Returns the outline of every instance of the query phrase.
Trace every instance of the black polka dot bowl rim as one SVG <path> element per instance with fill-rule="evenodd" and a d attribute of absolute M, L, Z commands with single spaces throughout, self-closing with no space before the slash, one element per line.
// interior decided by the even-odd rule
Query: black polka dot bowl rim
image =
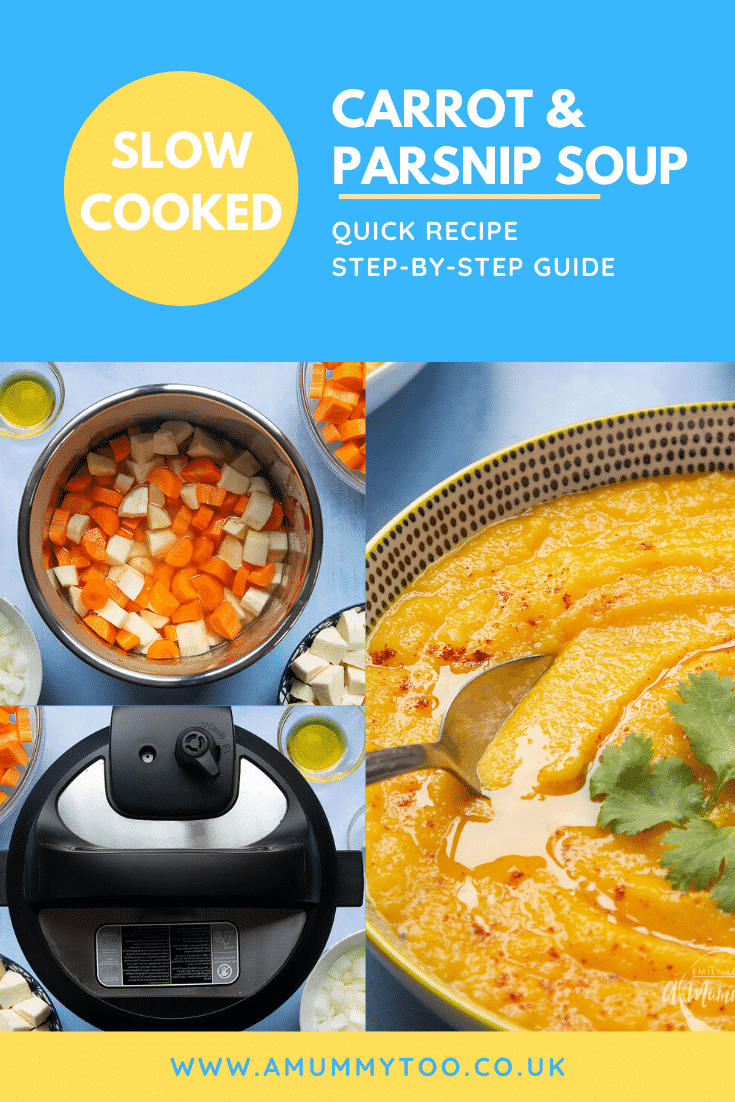
<path fill-rule="evenodd" d="M 44 1024 L 49 1026 L 49 1031 L 63 1031 L 63 1027 L 58 1013 L 50 996 L 33 975 L 20 965 L 0 953 L 0 962 L 4 967 L 6 971 L 18 973 L 27 983 L 33 995 L 40 998 L 50 1006 L 51 1012 Z"/>
<path fill-rule="evenodd" d="M 294 676 L 291 667 L 293 661 L 302 655 L 310 647 L 318 633 L 326 628 L 335 626 L 343 612 L 352 610 L 359 612 L 366 610 L 365 602 L 360 604 L 352 604 L 336 612 L 323 620 L 308 632 L 294 650 L 289 658 L 280 680 L 277 699 L 279 705 L 296 704 L 300 703 L 290 699 L 290 691 Z"/>
<path fill-rule="evenodd" d="M 714 402 L 649 409 L 616 414 L 560 428 L 485 457 L 455 473 L 415 500 L 373 537 L 367 546 L 366 567 L 368 628 L 425 568 L 485 527 L 560 496 L 619 482 L 669 475 L 734 469 L 735 465 L 735 402 Z"/>
<path fill-rule="evenodd" d="M 654 477 L 735 469 L 735 402 L 704 402 L 618 413 L 563 427 L 521 442 L 471 463 L 417 498 L 373 537 L 366 547 L 367 626 L 369 631 L 396 598 L 430 565 L 487 526 L 516 515 L 546 501 L 611 484 Z M 386 922 L 368 904 L 367 931 L 372 948 L 391 973 L 448 1024 L 459 1030 L 523 1031 L 504 1016 L 486 1010 L 438 978 L 409 954 Z"/>

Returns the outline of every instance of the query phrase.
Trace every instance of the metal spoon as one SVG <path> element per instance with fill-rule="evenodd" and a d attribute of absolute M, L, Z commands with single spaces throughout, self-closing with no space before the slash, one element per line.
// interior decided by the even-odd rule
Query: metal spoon
<path fill-rule="evenodd" d="M 499 664 L 476 675 L 459 689 L 447 708 L 442 721 L 437 742 L 407 745 L 373 751 L 366 755 L 366 783 L 371 784 L 426 767 L 444 768 L 461 780 L 477 795 L 483 795 L 476 767 L 487 747 L 521 699 L 548 669 L 554 656 L 545 654 L 524 657 Z"/>

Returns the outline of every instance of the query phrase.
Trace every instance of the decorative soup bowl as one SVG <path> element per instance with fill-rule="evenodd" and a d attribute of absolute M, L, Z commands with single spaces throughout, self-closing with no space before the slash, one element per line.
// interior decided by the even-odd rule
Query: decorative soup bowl
<path fill-rule="evenodd" d="M 686 984 L 704 964 L 729 989 L 735 922 L 723 898 L 719 869 L 673 877 L 668 829 L 688 823 L 687 813 L 627 835 L 597 823 L 607 791 L 588 782 L 606 747 L 609 762 L 634 731 L 650 738 L 648 760 L 674 757 L 701 794 L 715 798 L 714 774 L 668 708 L 686 679 L 735 673 L 735 403 L 708 403 L 619 414 L 559 429 L 473 463 L 417 499 L 372 539 L 367 548 L 368 672 L 367 749 L 435 740 L 444 710 L 457 689 L 478 671 L 524 654 L 553 654 L 556 660 L 499 731 L 477 769 L 485 796 L 476 797 L 448 772 L 426 769 L 368 788 L 367 799 L 368 939 L 382 961 L 413 993 L 452 1026 L 467 1030 L 735 1030 L 733 998 L 697 1002 L 697 984 Z M 735 825 L 735 792 L 726 784 L 711 815 L 716 826 Z"/>

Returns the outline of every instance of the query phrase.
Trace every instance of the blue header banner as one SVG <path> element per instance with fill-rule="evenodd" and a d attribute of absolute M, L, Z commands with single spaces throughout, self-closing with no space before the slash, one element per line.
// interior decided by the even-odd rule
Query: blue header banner
<path fill-rule="evenodd" d="M 421 360 L 724 360 L 732 358 L 733 163 L 731 61 L 733 7 L 723 1 L 694 8 L 679 2 L 592 4 L 403 3 L 245 5 L 228 0 L 212 9 L 183 0 L 175 5 L 131 2 L 123 10 L 78 2 L 72 10 L 49 3 L 10 12 L 5 73 L 5 169 L 4 358 L 10 360 L 234 360 L 378 358 Z M 87 259 L 71 229 L 78 212 L 65 208 L 64 179 L 69 152 L 86 118 L 115 91 L 155 73 L 206 73 L 239 86 L 266 107 L 290 143 L 298 175 L 298 208 L 262 273 L 227 296 L 186 306 L 147 300 L 117 286 Z M 246 205 L 248 187 L 207 209 L 203 188 L 186 175 L 186 136 L 169 148 L 152 103 L 150 123 L 111 125 L 98 151 L 107 185 L 92 159 L 76 168 L 76 196 L 86 195 L 94 234 L 147 243 L 162 250 L 190 234 L 201 254 L 224 227 L 245 251 L 279 221 L 278 177 Z M 127 169 L 136 150 L 166 165 L 168 210 L 152 201 L 135 239 L 129 197 L 139 195 L 133 173 L 110 173 L 114 157 Z M 193 122 L 183 96 L 177 134 L 194 134 L 201 150 L 225 150 L 224 122 Z M 258 136 L 240 142 L 248 123 L 232 112 L 233 153 L 258 157 Z"/>

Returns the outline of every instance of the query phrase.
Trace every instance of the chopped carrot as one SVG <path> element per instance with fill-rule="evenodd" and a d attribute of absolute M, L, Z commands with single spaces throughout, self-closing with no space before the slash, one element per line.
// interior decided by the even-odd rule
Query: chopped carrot
<path fill-rule="evenodd" d="M 220 468 L 216 466 L 210 458 L 195 458 L 182 469 L 181 476 L 186 482 L 207 483 L 216 485 L 222 476 Z"/>
<path fill-rule="evenodd" d="M 126 537 L 134 540 L 135 536 L 136 524 L 132 518 L 123 518 L 120 525 L 119 534 Z"/>
<path fill-rule="evenodd" d="M 173 518 L 171 527 L 174 533 L 178 535 L 184 535 L 188 530 L 194 515 L 192 511 L 187 506 L 182 504 Z"/>
<path fill-rule="evenodd" d="M 325 387 L 324 400 L 329 399 L 333 399 L 349 406 L 351 409 L 355 407 L 359 401 L 359 395 L 352 390 L 331 384 Z"/>
<path fill-rule="evenodd" d="M 0 785 L 8 787 L 15 787 L 19 780 L 20 780 L 21 774 L 17 767 L 9 767 L 0 777 Z"/>
<path fill-rule="evenodd" d="M 204 505 L 200 505 L 190 522 L 192 527 L 200 531 L 204 531 L 211 521 L 214 516 L 214 510 Z"/>
<path fill-rule="evenodd" d="M 66 531 L 69 520 L 72 514 L 67 510 L 58 508 L 54 510 L 49 530 L 49 538 L 53 544 L 62 545 L 66 542 Z"/>
<path fill-rule="evenodd" d="M 330 421 L 336 423 L 346 420 L 350 417 L 352 405 L 337 399 L 329 397 L 325 397 L 319 403 L 314 411 L 314 416 L 317 423 Z"/>
<path fill-rule="evenodd" d="M 171 589 L 171 585 L 175 572 L 175 568 L 165 562 L 154 565 L 153 577 L 154 581 L 161 582 L 167 589 Z"/>
<path fill-rule="evenodd" d="M 116 462 L 119 463 L 126 459 L 130 456 L 131 449 L 130 444 L 130 437 L 126 434 L 110 439 L 109 444 Z"/>
<path fill-rule="evenodd" d="M 170 617 L 173 624 L 196 621 L 203 619 L 203 609 L 200 601 L 197 597 L 197 599 L 178 606 Z"/>
<path fill-rule="evenodd" d="M 91 560 L 79 551 L 77 545 L 74 545 L 70 553 L 71 565 L 75 566 L 78 570 L 88 568 L 91 564 Z"/>
<path fill-rule="evenodd" d="M 121 607 L 125 609 L 129 599 L 124 592 L 113 582 L 107 577 L 106 582 L 110 595 L 110 599 Z"/>
<path fill-rule="evenodd" d="M 340 431 L 335 424 L 328 422 L 323 425 L 322 434 L 327 443 L 333 443 L 341 439 Z M 347 420 L 344 424 L 349 424 Z"/>
<path fill-rule="evenodd" d="M 214 549 L 214 544 L 213 540 L 204 535 L 197 538 L 194 544 L 193 553 L 193 561 L 201 566 L 213 555 Z"/>
<path fill-rule="evenodd" d="M 90 515 L 108 536 L 112 536 L 116 534 L 120 526 L 120 521 L 117 510 L 107 505 L 97 505 L 90 511 Z"/>
<path fill-rule="evenodd" d="M 84 623 L 100 636 L 108 643 L 112 644 L 115 640 L 117 632 L 115 628 L 110 622 L 99 616 L 89 613 L 83 620 Z"/>
<path fill-rule="evenodd" d="M 183 482 L 173 471 L 166 467 L 156 467 L 150 471 L 147 477 L 148 482 L 158 487 L 164 494 L 167 497 L 178 499 L 180 495 Z"/>
<path fill-rule="evenodd" d="M 205 534 L 217 541 L 221 539 L 224 533 L 224 525 L 227 519 L 226 517 L 216 516 L 210 523 L 205 531 Z"/>
<path fill-rule="evenodd" d="M 344 362 L 336 365 L 333 370 L 332 375 L 332 382 L 343 388 L 361 392 L 364 390 L 365 382 L 365 373 L 364 362 Z"/>
<path fill-rule="evenodd" d="M 226 492 L 225 496 L 219 508 L 221 512 L 226 513 L 229 517 L 232 509 L 238 500 L 238 495 L 231 492 Z"/>
<path fill-rule="evenodd" d="M 263 526 L 261 531 L 274 531 L 278 529 L 283 521 L 284 515 L 283 507 L 279 501 L 275 500 L 269 518 Z"/>
<path fill-rule="evenodd" d="M 66 566 L 71 565 L 71 552 L 65 547 L 58 547 L 55 553 L 58 566 Z"/>
<path fill-rule="evenodd" d="M 164 557 L 164 561 L 171 566 L 179 568 L 187 566 L 191 560 L 193 552 L 193 541 L 190 536 L 185 536 L 169 550 Z"/>
<path fill-rule="evenodd" d="M 365 419 L 351 419 L 342 423 L 340 430 L 341 441 L 345 442 L 352 440 L 360 443 L 365 437 Z"/>
<path fill-rule="evenodd" d="M 33 741 L 32 730 L 29 710 L 26 708 L 18 708 L 16 712 L 16 728 L 19 741 L 23 743 L 29 743 Z"/>
<path fill-rule="evenodd" d="M 321 399 L 324 394 L 324 389 L 326 381 L 326 366 L 322 363 L 314 363 L 312 367 L 312 372 L 309 396 L 313 399 Z"/>
<path fill-rule="evenodd" d="M 173 659 L 179 657 L 179 649 L 176 642 L 164 639 L 160 639 L 153 641 L 146 651 L 146 656 L 151 659 Z"/>
<path fill-rule="evenodd" d="M 95 486 L 91 492 L 92 500 L 111 507 L 117 510 L 123 500 L 124 494 L 109 488 L 100 486 Z"/>
<path fill-rule="evenodd" d="M 61 503 L 61 508 L 69 511 L 71 515 L 76 514 L 89 515 L 93 503 L 91 498 L 80 494 L 66 494 Z"/>
<path fill-rule="evenodd" d="M 110 475 L 108 476 L 95 476 L 95 483 L 99 486 L 111 487 L 115 481 L 116 475 Z"/>
<path fill-rule="evenodd" d="M 106 551 L 107 541 L 104 533 L 100 527 L 89 528 L 83 535 L 81 543 L 84 550 L 90 559 L 94 562 L 101 562 L 106 561 Z"/>
<path fill-rule="evenodd" d="M 248 504 L 250 495 L 241 495 L 232 510 L 233 514 L 241 517 L 243 514 Z"/>
<path fill-rule="evenodd" d="M 140 638 L 133 633 L 124 628 L 119 630 L 116 636 L 115 641 L 123 650 L 127 651 L 140 644 Z"/>
<path fill-rule="evenodd" d="M 174 574 L 170 586 L 173 596 L 181 603 L 195 600 L 197 596 L 196 590 L 192 588 L 191 582 L 191 578 L 198 573 L 198 566 L 188 566 L 183 568 Z"/>
<path fill-rule="evenodd" d="M 164 635 L 166 639 L 175 643 L 177 642 L 177 634 L 175 626 L 172 624 L 168 624 L 164 626 Z"/>
<path fill-rule="evenodd" d="M 104 606 L 110 598 L 110 591 L 106 579 L 97 579 L 99 580 L 91 579 L 86 582 L 81 592 L 80 599 L 86 608 L 96 611 L 104 607 Z"/>
<path fill-rule="evenodd" d="M 249 582 L 255 586 L 264 587 L 268 585 L 273 580 L 275 569 L 273 562 L 267 562 L 265 566 L 258 568 L 254 568 L 250 570 Z"/>
<path fill-rule="evenodd" d="M 242 598 L 247 590 L 248 582 L 250 571 L 243 566 L 238 569 L 232 584 L 232 591 L 235 596 Z"/>
<path fill-rule="evenodd" d="M 366 467 L 365 461 L 364 457 L 362 461 L 360 464 L 356 469 L 365 475 Z"/>
<path fill-rule="evenodd" d="M 68 479 L 66 483 L 66 489 L 73 493 L 80 493 L 87 489 L 91 484 L 92 480 L 92 476 L 86 467 Z"/>
<path fill-rule="evenodd" d="M 221 558 L 214 556 L 205 562 L 201 567 L 202 572 L 214 576 L 225 585 L 229 587 L 234 577 L 234 570 Z"/>
<path fill-rule="evenodd" d="M 223 600 L 217 608 L 211 612 L 206 622 L 209 627 L 218 634 L 230 639 L 234 639 L 239 633 L 241 629 L 241 622 L 231 605 L 227 600 Z"/>
<path fill-rule="evenodd" d="M 27 754 L 24 748 L 17 739 L 9 739 L 4 741 L 0 741 L 0 768 L 7 769 L 15 767 L 24 767 L 27 763 Z"/>
<path fill-rule="evenodd" d="M 197 483 L 197 500 L 201 504 L 217 508 L 222 505 L 227 491 L 223 488 L 205 483 Z"/>
<path fill-rule="evenodd" d="M 42 551 L 42 556 L 45 570 L 51 569 L 53 565 L 52 554 L 51 550 L 48 548 L 44 548 Z"/>
<path fill-rule="evenodd" d="M 352 469 L 358 468 L 363 460 L 363 457 L 358 448 L 352 441 L 344 444 L 333 453 L 348 467 Z"/>
<path fill-rule="evenodd" d="M 98 563 L 94 563 L 88 568 L 84 569 L 82 573 L 79 576 L 81 582 L 85 583 L 91 580 L 105 580 L 106 576 L 106 572 Z"/>
<path fill-rule="evenodd" d="M 163 585 L 160 581 L 156 581 L 151 589 L 149 597 L 149 603 L 153 611 L 164 616 L 171 616 L 180 607 L 180 603 L 168 588 Z"/>
<path fill-rule="evenodd" d="M 191 585 L 198 595 L 201 605 L 205 612 L 212 612 L 221 603 L 224 598 L 224 586 L 214 577 L 205 573 L 197 575 L 191 579 Z"/>

